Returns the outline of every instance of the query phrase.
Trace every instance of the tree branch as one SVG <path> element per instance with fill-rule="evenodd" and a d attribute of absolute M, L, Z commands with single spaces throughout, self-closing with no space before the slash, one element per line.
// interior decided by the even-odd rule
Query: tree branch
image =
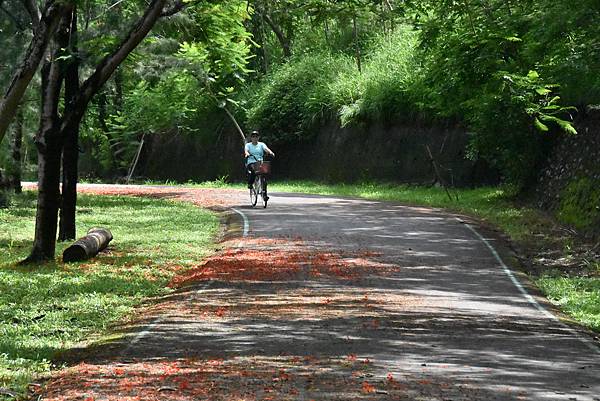
<path fill-rule="evenodd" d="M 22 0 L 23 5 L 28 12 L 31 18 L 33 30 L 35 31 L 37 28 L 40 22 L 41 17 L 40 12 L 40 10 L 35 0 Z"/>
<path fill-rule="evenodd" d="M 65 115 L 61 130 L 63 130 L 74 124 L 79 124 L 92 97 L 98 92 L 111 76 L 117 68 L 147 35 L 160 17 L 164 6 L 167 0 L 153 0 L 135 26 L 121 43 L 118 48 L 104 58 L 97 66 L 93 74 L 82 84 L 80 93 L 77 99 L 73 112 Z"/>
<path fill-rule="evenodd" d="M 172 6 L 163 10 L 160 16 L 161 17 L 167 17 L 176 14 L 188 6 L 191 3 L 187 3 L 182 0 L 177 0 Z"/>
<path fill-rule="evenodd" d="M 285 59 L 291 57 L 291 52 L 288 40 L 282 30 L 276 25 L 267 12 L 262 12 L 261 14 L 263 18 L 271 28 L 277 37 L 282 47 Z"/>
<path fill-rule="evenodd" d="M 66 10 L 65 5 L 54 0 L 48 0 L 45 7 L 38 27 L 23 58 L 21 63 L 13 75 L 10 83 L 3 97 L 0 102 L 0 144 L 6 133 L 7 129 L 15 115 L 19 104 L 45 53 L 49 42 L 51 38 L 57 30 L 59 20 Z"/>

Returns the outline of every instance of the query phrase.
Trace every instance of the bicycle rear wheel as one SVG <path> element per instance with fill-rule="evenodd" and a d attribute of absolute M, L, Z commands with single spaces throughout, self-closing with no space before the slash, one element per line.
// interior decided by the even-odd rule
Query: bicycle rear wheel
<path fill-rule="evenodd" d="M 267 189 L 266 178 L 263 176 L 261 176 L 261 195 L 263 203 L 263 208 L 266 208 L 267 206 L 268 199 L 269 199 L 267 195 Z"/>

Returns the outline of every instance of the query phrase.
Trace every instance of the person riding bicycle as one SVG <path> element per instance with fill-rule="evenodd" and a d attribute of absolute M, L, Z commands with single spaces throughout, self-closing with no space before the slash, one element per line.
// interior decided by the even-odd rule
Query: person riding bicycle
<path fill-rule="evenodd" d="M 250 133 L 250 142 L 246 143 L 244 151 L 244 155 L 246 159 L 246 168 L 248 176 L 248 188 L 252 188 L 256 175 L 254 167 L 255 163 L 263 162 L 264 152 L 274 157 L 275 155 L 267 146 L 264 142 L 259 142 L 259 132 L 255 130 Z"/>

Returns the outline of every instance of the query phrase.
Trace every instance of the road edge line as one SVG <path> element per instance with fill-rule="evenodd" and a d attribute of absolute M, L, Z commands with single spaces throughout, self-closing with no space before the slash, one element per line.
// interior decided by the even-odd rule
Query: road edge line
<path fill-rule="evenodd" d="M 546 317 L 556 322 L 574 336 L 591 350 L 597 353 L 600 353 L 600 349 L 596 343 L 583 336 L 577 331 L 563 322 L 555 315 L 542 306 L 522 285 L 511 270 L 502 259 L 494 247 L 490 244 L 488 240 L 481 235 L 474 227 L 465 222 L 462 223 L 484 243 L 498 262 L 507 276 L 509 277 L 511 281 L 528 302 L 532 305 Z M 459 218 L 458 222 L 463 222 Z"/>
<path fill-rule="evenodd" d="M 248 217 L 242 212 L 239 210 L 235 208 L 231 208 L 231 210 L 232 210 L 241 216 L 243 220 L 243 230 L 242 237 L 245 238 L 248 236 L 250 226 Z"/>

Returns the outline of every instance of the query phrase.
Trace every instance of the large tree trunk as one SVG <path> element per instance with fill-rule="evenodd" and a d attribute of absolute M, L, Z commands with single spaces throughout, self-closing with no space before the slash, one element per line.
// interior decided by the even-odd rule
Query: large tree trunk
<path fill-rule="evenodd" d="M 53 0 L 48 0 L 36 29 L 32 40 L 28 49 L 25 54 L 22 62 L 13 75 L 7 90 L 0 102 L 0 143 L 4 138 L 5 134 L 17 111 L 19 104 L 45 53 L 49 42 L 56 31 L 60 19 L 66 10 L 66 6 L 61 2 Z"/>
<path fill-rule="evenodd" d="M 7 180 L 8 187 L 14 190 L 17 194 L 22 192 L 22 173 L 21 161 L 22 157 L 21 150 L 22 152 L 23 129 L 24 119 L 23 106 L 20 106 L 13 125 L 13 136 L 11 146 L 11 164 Z"/>
<path fill-rule="evenodd" d="M 152 0 L 144 14 L 114 52 L 104 58 L 96 68 L 94 72 L 82 85 L 71 110 L 66 110 L 64 117 L 59 122 L 58 111 L 58 102 L 60 93 L 61 81 L 58 63 L 51 63 L 50 67 L 45 67 L 42 80 L 43 98 L 42 117 L 37 137 L 37 142 L 39 151 L 38 172 L 38 209 L 36 217 L 36 228 L 34 244 L 31 255 L 24 262 L 36 262 L 54 258 L 55 252 L 57 221 L 60 198 L 59 184 L 60 180 L 60 166 L 63 134 L 78 128 L 91 99 L 102 87 L 118 67 L 146 36 L 162 14 L 166 0 Z"/>
<path fill-rule="evenodd" d="M 36 136 L 36 144 L 38 148 L 38 198 L 34 244 L 30 255 L 24 262 L 37 262 L 54 259 L 55 252 L 57 221 L 60 199 L 59 185 L 60 181 L 60 169 L 62 142 L 60 134 L 58 111 L 61 83 L 61 78 L 59 62 L 53 61 L 45 64 L 42 68 L 42 105 L 40 127 Z"/>
<path fill-rule="evenodd" d="M 60 212 L 59 235 L 58 234 L 59 241 L 71 240 L 76 238 L 76 213 L 79 147 L 78 148 L 79 130 L 78 124 L 68 131 L 63 132 L 64 142 L 62 162 L 62 203 Z M 77 11 L 75 8 L 72 14 L 68 46 L 71 57 L 67 63 L 65 70 L 65 112 L 69 112 L 74 106 L 77 94 L 79 90 L 79 61 L 77 55 Z"/>

